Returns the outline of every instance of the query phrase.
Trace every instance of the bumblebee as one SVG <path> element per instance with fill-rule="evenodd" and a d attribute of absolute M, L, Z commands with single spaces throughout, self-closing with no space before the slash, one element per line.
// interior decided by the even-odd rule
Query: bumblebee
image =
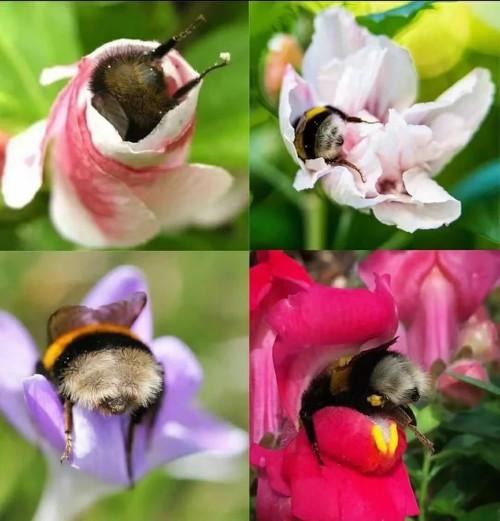
<path fill-rule="evenodd" d="M 131 327 L 145 306 L 147 299 L 146 294 L 140 292 L 134 294 L 127 300 L 117 302 L 94 309 L 83 306 L 69 306 L 61 308 L 51 315 L 48 322 L 48 346 L 43 357 L 37 364 L 36 372 L 45 376 L 53 383 L 64 406 L 65 449 L 61 457 L 61 463 L 72 455 L 73 423 L 73 405 L 108 415 L 130 414 L 126 443 L 126 463 L 129 480 L 133 483 L 133 472 L 131 458 L 135 426 L 148 416 L 151 426 L 164 391 L 162 366 L 155 360 L 150 349 L 132 332 Z"/>
<path fill-rule="evenodd" d="M 359 118 L 349 116 L 340 110 L 329 105 L 311 108 L 307 111 L 294 122 L 295 135 L 294 144 L 299 158 L 304 161 L 308 159 L 323 158 L 328 164 L 347 167 L 357 172 L 364 183 L 367 178 L 357 166 L 342 157 L 342 147 L 347 123 L 379 123 L 365 121 Z"/>
<path fill-rule="evenodd" d="M 96 66 L 91 74 L 89 86 L 92 93 L 91 103 L 95 109 L 115 127 L 122 139 L 131 142 L 138 142 L 149 134 L 158 124 L 165 114 L 177 106 L 188 93 L 201 82 L 204 77 L 212 71 L 228 64 L 230 56 L 227 52 L 220 55 L 221 61 L 214 64 L 180 87 L 172 94 L 168 94 L 166 80 L 161 61 L 164 56 L 176 46 L 178 42 L 190 35 L 204 19 L 201 15 L 185 30 L 152 50 L 138 45 L 108 53 Z"/>
<path fill-rule="evenodd" d="M 398 339 L 396 338 L 373 349 L 364 351 L 354 356 L 341 359 L 313 380 L 302 396 L 300 419 L 319 463 L 323 465 L 317 442 L 313 420 L 314 412 L 329 406 L 342 406 L 352 408 L 366 415 L 381 415 L 392 419 L 403 428 L 409 428 L 424 446 L 431 450 L 433 449 L 432 443 L 417 430 L 415 416 L 409 405 L 417 402 L 428 393 L 429 385 L 427 375 L 412 362 L 399 353 L 387 350 Z"/>

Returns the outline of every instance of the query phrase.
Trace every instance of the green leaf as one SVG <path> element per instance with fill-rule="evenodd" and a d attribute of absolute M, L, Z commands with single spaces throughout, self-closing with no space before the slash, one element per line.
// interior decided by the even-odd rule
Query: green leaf
<path fill-rule="evenodd" d="M 429 510 L 436 513 L 444 515 L 451 515 L 455 517 L 460 516 L 464 511 L 463 506 L 466 498 L 463 490 L 458 487 L 457 483 L 453 481 L 448 481 L 437 493 L 433 498 L 429 506 Z"/>
<path fill-rule="evenodd" d="M 492 503 L 481 506 L 459 517 L 458 521 L 500 521 L 500 502 L 495 502 L 497 503 Z"/>
<path fill-rule="evenodd" d="M 500 194 L 500 164 L 495 160 L 482 165 L 458 183 L 451 191 L 452 195 L 464 203 L 475 201 L 485 196 L 490 196 L 492 191 L 497 194 L 497 198 Z"/>
<path fill-rule="evenodd" d="M 500 388 L 490 382 L 486 382 L 457 373 L 449 370 L 445 373 L 465 383 L 467 383 L 488 392 L 495 394 L 496 396 L 500 396 Z"/>
<path fill-rule="evenodd" d="M 0 18 L 1 22 L 0 41 L 0 91 L 4 103 L 0 104 L 0 127 L 12 130 L 46 116 L 52 101 L 61 86 L 42 87 L 39 83 L 39 77 L 43 68 L 56 65 L 72 63 L 79 59 L 81 52 L 76 28 L 72 3 L 62 2 L 0 2 Z M 10 98 L 14 99 L 14 103 L 4 102 Z"/>
<path fill-rule="evenodd" d="M 485 198 L 480 202 L 473 204 L 464 206 L 462 217 L 459 222 L 462 226 L 482 237 L 496 244 L 500 244 L 500 208 L 498 195 L 487 198 Z"/>
<path fill-rule="evenodd" d="M 489 411 L 484 405 L 482 406 L 455 414 L 449 422 L 443 423 L 443 426 L 452 431 L 473 434 L 482 437 L 500 440 L 500 427 L 499 416 L 496 411 Z"/>
<path fill-rule="evenodd" d="M 429 433 L 433 430 L 441 423 L 441 419 L 438 413 L 434 407 L 429 405 L 421 409 L 414 409 L 414 411 L 416 418 L 419 431 L 425 434 Z"/>
<path fill-rule="evenodd" d="M 413 21 L 417 14 L 423 10 L 431 8 L 433 1 L 416 1 L 408 2 L 406 5 L 385 11 L 356 17 L 358 23 L 364 26 L 371 32 L 375 34 L 384 34 L 391 37 L 407 25 Z"/>

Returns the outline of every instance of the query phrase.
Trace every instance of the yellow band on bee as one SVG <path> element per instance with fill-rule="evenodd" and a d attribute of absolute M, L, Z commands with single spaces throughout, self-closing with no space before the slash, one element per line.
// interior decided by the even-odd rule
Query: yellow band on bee
<path fill-rule="evenodd" d="M 82 335 L 94 333 L 118 333 L 125 334 L 135 339 L 138 339 L 134 333 L 128 327 L 109 323 L 102 323 L 98 324 L 90 324 L 75 329 L 64 334 L 58 338 L 47 348 L 42 360 L 44 368 L 50 371 L 67 346 L 73 341 Z"/>
<path fill-rule="evenodd" d="M 324 107 L 315 107 L 311 109 L 307 111 L 306 111 L 305 115 L 307 119 L 311 119 L 317 115 L 322 113 L 326 111 L 327 113 L 328 111 L 329 110 Z"/>

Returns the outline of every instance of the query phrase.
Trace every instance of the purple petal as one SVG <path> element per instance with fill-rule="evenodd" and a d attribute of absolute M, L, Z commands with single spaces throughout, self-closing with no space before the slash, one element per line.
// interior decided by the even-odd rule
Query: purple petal
<path fill-rule="evenodd" d="M 227 454 L 234 454 L 242 451 L 246 446 L 246 436 L 240 431 L 191 406 L 202 380 L 202 370 L 195 356 L 183 342 L 174 337 L 161 337 L 153 342 L 152 349 L 156 359 L 164 366 L 166 393 L 156 419 L 150 447 L 146 454 L 146 468 L 137 467 L 139 473 L 177 458 L 201 451 L 212 450 Z"/>
<path fill-rule="evenodd" d="M 136 321 L 132 329 L 144 342 L 148 343 L 152 340 L 153 332 L 151 305 L 147 283 L 142 272 L 136 268 L 131 266 L 121 266 L 116 268 L 103 277 L 86 296 L 82 303 L 87 306 L 94 308 L 129 298 L 131 294 L 138 291 L 142 291 L 148 293 L 148 303 L 139 317 Z"/>
<path fill-rule="evenodd" d="M 37 437 L 24 402 L 23 380 L 33 374 L 38 355 L 34 342 L 27 331 L 21 323 L 11 315 L 5 312 L 0 312 L 0 410 L 22 435 L 33 442 Z"/>
<path fill-rule="evenodd" d="M 24 395 L 27 407 L 36 429 L 43 438 L 49 442 L 52 447 L 62 454 L 65 445 L 64 434 L 63 406 L 52 384 L 43 375 L 34 375 L 24 380 Z"/>
<path fill-rule="evenodd" d="M 99 413 L 76 407 L 73 411 L 74 428 L 73 441 L 73 456 L 70 462 L 74 468 L 81 469 L 106 482 L 125 485 L 129 483 L 126 467 L 125 448 L 125 439 L 128 417 L 122 416 L 106 417 Z"/>

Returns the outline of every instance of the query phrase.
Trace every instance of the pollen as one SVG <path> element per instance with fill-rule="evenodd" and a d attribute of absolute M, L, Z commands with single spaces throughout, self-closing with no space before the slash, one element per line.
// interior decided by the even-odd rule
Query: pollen
<path fill-rule="evenodd" d="M 380 452 L 385 455 L 388 451 L 388 446 L 385 440 L 381 429 L 379 425 L 374 425 L 372 428 L 372 436 L 374 440 L 376 446 L 379 451 Z"/>
<path fill-rule="evenodd" d="M 367 398 L 367 402 L 369 402 L 373 407 L 377 407 L 382 405 L 383 403 L 383 398 L 379 395 L 371 394 L 373 395 L 368 396 Z"/>

